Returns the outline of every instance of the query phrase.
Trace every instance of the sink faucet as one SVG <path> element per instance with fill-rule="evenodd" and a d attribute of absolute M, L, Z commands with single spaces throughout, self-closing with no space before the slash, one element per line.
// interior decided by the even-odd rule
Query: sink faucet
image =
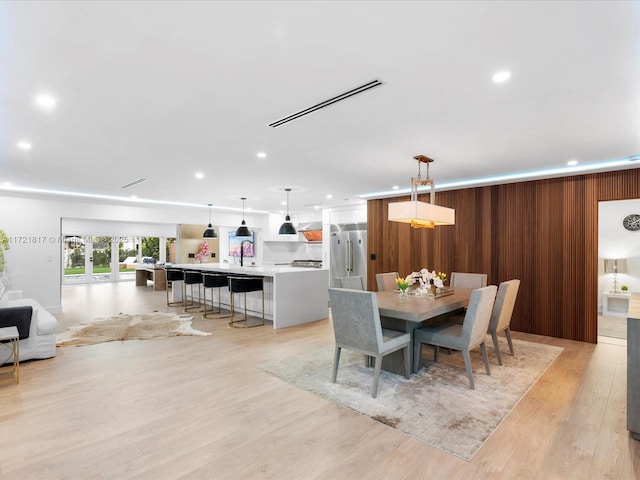
<path fill-rule="evenodd" d="M 244 252 L 244 244 L 247 243 L 251 244 L 253 243 L 249 240 L 243 240 L 240 244 L 240 264 L 241 268 L 243 266 Z"/>

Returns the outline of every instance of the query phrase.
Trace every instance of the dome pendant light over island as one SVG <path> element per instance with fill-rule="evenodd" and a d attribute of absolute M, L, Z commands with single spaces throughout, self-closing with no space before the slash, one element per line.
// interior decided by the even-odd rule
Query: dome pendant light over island
<path fill-rule="evenodd" d="M 240 226 L 236 231 L 236 236 L 239 237 L 250 237 L 251 233 L 247 227 L 246 224 L 244 217 L 244 209 L 246 197 L 242 197 L 241 199 L 243 203 L 243 210 L 242 221 Z"/>
<path fill-rule="evenodd" d="M 212 226 L 211 219 L 211 208 L 212 204 L 208 204 L 209 208 L 209 223 L 207 228 L 203 233 L 203 238 L 217 238 L 217 235 L 215 231 Z"/>
<path fill-rule="evenodd" d="M 287 213 L 285 218 L 285 222 L 281 225 L 278 233 L 281 235 L 296 235 L 297 232 L 291 221 L 289 213 L 289 193 L 291 190 L 291 188 L 286 188 L 286 199 Z"/>

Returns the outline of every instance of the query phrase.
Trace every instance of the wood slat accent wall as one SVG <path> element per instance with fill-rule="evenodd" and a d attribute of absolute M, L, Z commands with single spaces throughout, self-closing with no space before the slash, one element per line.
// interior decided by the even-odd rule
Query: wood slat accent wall
<path fill-rule="evenodd" d="M 640 198 L 640 168 L 626 170 L 441 192 L 437 194 L 437 204 L 456 209 L 456 225 L 433 230 L 413 229 L 408 225 L 388 221 L 388 204 L 408 197 L 368 200 L 368 285 L 376 286 L 375 273 L 397 271 L 403 276 L 424 267 L 450 274 L 454 271 L 487 273 L 489 283 L 496 284 L 516 277 L 522 281 L 511 325 L 512 330 L 593 343 L 597 343 L 598 201 Z M 421 201 L 428 201 L 428 195 L 420 195 Z"/>

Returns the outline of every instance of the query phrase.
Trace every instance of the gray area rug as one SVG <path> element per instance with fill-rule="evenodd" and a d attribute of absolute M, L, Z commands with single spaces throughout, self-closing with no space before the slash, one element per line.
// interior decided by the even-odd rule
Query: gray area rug
<path fill-rule="evenodd" d="M 402 376 L 382 371 L 377 399 L 370 397 L 374 370 L 364 366 L 364 355 L 342 350 L 336 385 L 331 382 L 334 345 L 329 345 L 292 357 L 270 361 L 260 365 L 262 369 L 291 384 L 314 393 L 334 403 L 346 407 L 405 433 L 419 440 L 469 461 L 475 454 L 507 415 L 563 350 L 559 347 L 514 340 L 515 356 L 509 355 L 506 340 L 501 338 L 502 366 L 498 366 L 493 348 L 487 347 L 492 375 L 486 375 L 479 348 L 471 353 L 476 390 L 470 390 L 462 356 L 458 351 L 448 355 L 441 351 L 438 364 L 426 360 L 426 366 L 408 380 Z M 424 346 L 423 359 L 433 360 L 433 349 Z M 493 345 L 488 337 L 488 345 Z"/>

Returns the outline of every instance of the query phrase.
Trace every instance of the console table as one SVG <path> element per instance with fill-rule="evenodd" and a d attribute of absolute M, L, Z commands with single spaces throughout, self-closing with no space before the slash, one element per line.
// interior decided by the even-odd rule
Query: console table
<path fill-rule="evenodd" d="M 163 291 L 167 289 L 166 272 L 164 268 L 151 265 L 147 266 L 136 266 L 136 286 L 147 286 L 147 281 L 149 280 L 153 281 L 153 291 Z"/>
<path fill-rule="evenodd" d="M 603 293 L 602 308 L 602 315 L 605 316 L 627 317 L 627 313 L 629 308 L 629 301 L 631 297 L 631 293 Z"/>
<path fill-rule="evenodd" d="M 17 327 L 12 326 L 10 327 L 6 327 L 0 328 L 0 342 L 10 342 L 12 351 L 13 361 L 13 370 L 15 375 L 16 381 L 19 385 L 19 333 Z"/>

